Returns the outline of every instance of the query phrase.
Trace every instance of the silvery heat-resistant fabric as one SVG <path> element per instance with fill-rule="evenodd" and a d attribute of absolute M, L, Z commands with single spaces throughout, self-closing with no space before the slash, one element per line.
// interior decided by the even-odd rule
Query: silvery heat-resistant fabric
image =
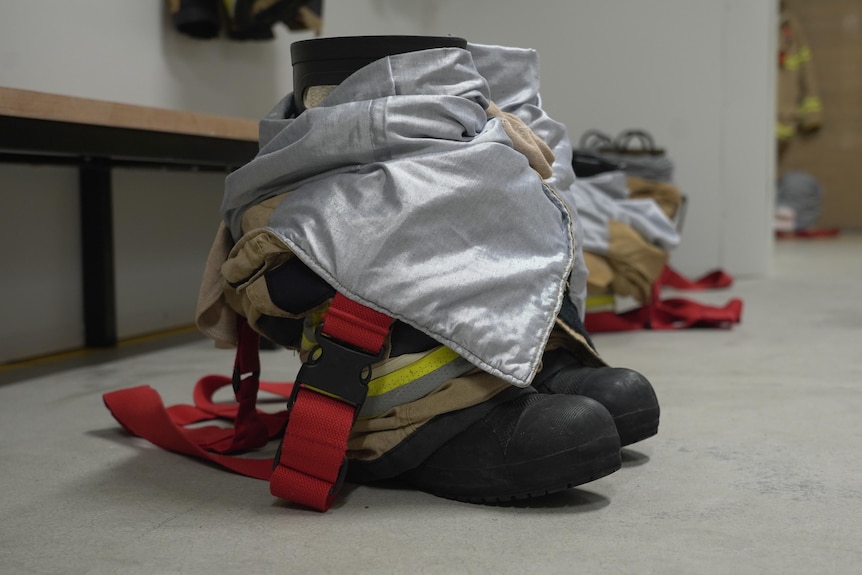
<path fill-rule="evenodd" d="M 543 109 L 539 86 L 539 58 L 536 50 L 513 47 L 480 45 L 470 43 L 467 48 L 473 56 L 476 68 L 488 82 L 493 100 L 502 111 L 515 114 L 552 148 L 554 153 L 553 176 L 546 182 L 564 202 L 572 214 L 579 214 L 573 220 L 576 250 L 569 295 L 584 319 L 587 271 L 583 258 L 583 249 L 602 254 L 608 253 L 608 220 L 612 219 L 629 225 L 651 242 L 668 251 L 679 245 L 680 239 L 674 225 L 653 200 L 630 200 L 624 173 L 617 172 L 588 179 L 577 179 L 572 167 L 572 145 L 565 125 L 552 119 Z"/>
<path fill-rule="evenodd" d="M 590 252 L 604 255 L 608 253 L 609 237 L 609 221 L 612 220 L 626 224 L 635 230 L 647 241 L 667 251 L 671 250 L 679 245 L 680 237 L 675 225 L 653 199 L 628 199 L 629 191 L 625 172 L 614 171 L 575 181 L 573 191 L 578 207 L 578 215 L 584 229 L 583 249 Z"/>
<path fill-rule="evenodd" d="M 476 68 L 488 82 L 492 99 L 502 111 L 514 114 L 527 124 L 553 151 L 555 160 L 552 166 L 553 174 L 546 182 L 566 204 L 571 214 L 577 214 L 578 201 L 573 188 L 576 178 L 572 166 L 572 147 L 566 126 L 552 119 L 543 109 L 539 90 L 540 74 L 538 53 L 533 49 L 513 47 L 471 44 L 467 48 L 472 54 Z M 574 263 L 570 280 L 569 296 L 583 320 L 585 309 L 587 270 L 582 253 L 583 227 L 578 217 L 572 217 L 575 242 Z"/>
<path fill-rule="evenodd" d="M 449 48 L 403 54 L 378 60 L 351 75 L 318 106 L 290 120 L 291 95 L 282 100 L 260 124 L 261 150 L 255 159 L 229 176 L 221 212 L 236 241 L 242 236 L 241 221 L 245 209 L 276 195 L 291 191 L 272 214 L 269 226 L 292 252 L 330 284 L 349 297 L 422 330 L 484 370 L 520 387 L 531 382 L 566 292 L 574 254 L 572 223 L 568 211 L 515 149 L 498 119 L 487 119 L 485 111 L 491 96 L 486 79 L 477 71 L 469 51 Z"/>

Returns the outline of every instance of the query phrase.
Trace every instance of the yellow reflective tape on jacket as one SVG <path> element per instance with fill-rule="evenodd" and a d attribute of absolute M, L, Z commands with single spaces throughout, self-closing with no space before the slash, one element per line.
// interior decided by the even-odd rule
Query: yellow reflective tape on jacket
<path fill-rule="evenodd" d="M 784 59 L 783 64 L 786 70 L 794 71 L 798 70 L 803 61 L 799 53 L 795 54 L 787 54 Z"/>
<path fill-rule="evenodd" d="M 313 312 L 304 319 L 300 348 L 303 351 L 309 351 L 314 348 L 317 344 L 315 332 L 317 328 L 323 321 L 323 316 L 326 310 L 322 309 Z"/>
<path fill-rule="evenodd" d="M 806 97 L 798 108 L 798 112 L 802 114 L 806 114 L 817 113 L 822 111 L 822 103 L 820 99 L 816 97 Z"/>
<path fill-rule="evenodd" d="M 792 138 L 795 134 L 795 128 L 790 125 L 780 123 L 776 123 L 776 137 L 780 140 L 786 140 Z"/>
<path fill-rule="evenodd" d="M 316 341 L 315 341 L 310 338 L 303 332 L 301 340 L 301 344 L 300 348 L 304 351 L 309 351 L 317 345 Z"/>
<path fill-rule="evenodd" d="M 615 303 L 615 296 L 612 294 L 606 294 L 602 295 L 598 295 L 588 296 L 585 303 L 587 312 L 591 312 L 613 310 Z"/>
<path fill-rule="evenodd" d="M 441 346 L 424 353 L 412 353 L 392 358 L 377 368 L 372 368 L 372 378 L 375 372 L 380 374 L 369 383 L 367 400 L 360 411 L 359 418 L 365 420 L 381 415 L 393 408 L 416 401 L 433 392 L 448 381 L 462 376 L 474 370 L 475 366 L 449 348 Z"/>
<path fill-rule="evenodd" d="M 404 367 L 387 374 L 371 380 L 368 386 L 368 397 L 378 396 L 414 381 L 460 358 L 459 354 L 444 346 L 440 346 L 416 361 Z"/>

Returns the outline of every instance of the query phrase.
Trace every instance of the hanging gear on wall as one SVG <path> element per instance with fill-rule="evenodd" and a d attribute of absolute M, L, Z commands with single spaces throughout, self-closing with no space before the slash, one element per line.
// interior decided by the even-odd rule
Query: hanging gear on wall
<path fill-rule="evenodd" d="M 199 39 L 210 39 L 218 37 L 223 28 L 226 32 L 227 37 L 233 40 L 270 40 L 274 38 L 273 27 L 281 23 L 293 31 L 312 30 L 319 36 L 322 32 L 322 0 L 167 0 L 172 21 L 179 32 L 188 36 Z"/>
<path fill-rule="evenodd" d="M 781 152 L 797 133 L 805 135 L 816 132 L 821 128 L 823 111 L 817 83 L 812 53 L 803 29 L 798 20 L 789 9 L 786 2 L 782 0 L 779 18 L 778 95 L 776 134 Z"/>
<path fill-rule="evenodd" d="M 209 39 L 217 37 L 221 30 L 221 16 L 219 6 L 219 0 L 167 0 L 172 22 L 179 32 L 197 39 Z"/>

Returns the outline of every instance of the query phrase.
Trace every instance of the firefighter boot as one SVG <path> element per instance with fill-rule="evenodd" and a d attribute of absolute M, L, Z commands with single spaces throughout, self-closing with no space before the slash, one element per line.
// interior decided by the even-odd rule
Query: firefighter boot
<path fill-rule="evenodd" d="M 408 484 L 441 497 L 476 503 L 489 503 L 523 499 L 553 493 L 609 475 L 621 467 L 620 442 L 612 416 L 599 403 L 585 396 L 549 396 L 528 388 L 514 398 L 498 405 L 458 435 L 448 441 L 417 467 L 401 476 Z"/>
<path fill-rule="evenodd" d="M 631 369 L 607 367 L 585 367 L 565 349 L 557 349 L 544 354 L 542 368 L 533 381 L 533 385 L 540 393 L 573 395 L 589 397 L 603 405 L 612 415 L 623 446 L 629 445 L 657 434 L 660 410 L 656 395 L 650 382 L 642 375 Z"/>
<path fill-rule="evenodd" d="M 538 393 L 532 388 L 520 389 L 479 370 L 428 336 L 401 322 L 393 323 L 386 358 L 372 369 L 369 394 L 351 434 L 347 480 L 356 484 L 398 477 L 415 487 L 443 497 L 472 502 L 494 502 L 542 495 L 598 479 L 620 468 L 620 441 L 612 416 L 601 404 L 583 395 L 553 396 Z M 296 257 L 264 275 L 271 301 L 289 313 L 320 307 L 335 291 Z M 257 326 L 272 340 L 294 348 L 299 342 L 295 320 L 261 315 Z M 317 321 L 313 315 L 305 324 L 303 339 L 313 340 Z M 377 368 L 384 375 L 374 378 Z"/>

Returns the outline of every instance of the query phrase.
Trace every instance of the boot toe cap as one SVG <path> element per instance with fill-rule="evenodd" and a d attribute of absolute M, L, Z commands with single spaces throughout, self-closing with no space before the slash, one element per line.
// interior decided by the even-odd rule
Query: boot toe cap
<path fill-rule="evenodd" d="M 413 485 L 441 496 L 470 502 L 489 502 L 525 498 L 557 491 L 594 480 L 620 468 L 620 441 L 612 417 L 598 402 L 582 396 L 552 396 L 532 393 L 496 407 L 484 418 L 451 440 L 405 477 Z"/>
<path fill-rule="evenodd" d="M 634 370 L 622 368 L 600 368 L 584 381 L 580 393 L 597 401 L 606 407 L 615 420 L 623 445 L 627 445 L 657 434 L 660 411 L 659 402 L 653 387 L 647 378 Z"/>

